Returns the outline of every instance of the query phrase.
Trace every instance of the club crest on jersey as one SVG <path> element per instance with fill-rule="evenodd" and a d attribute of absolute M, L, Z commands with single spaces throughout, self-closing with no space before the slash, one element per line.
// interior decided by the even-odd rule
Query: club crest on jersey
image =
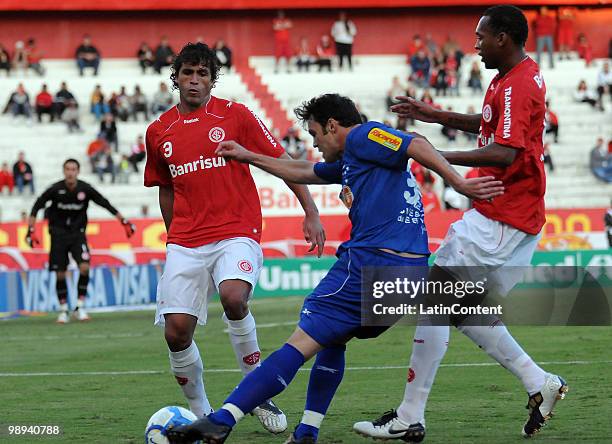
<path fill-rule="evenodd" d="M 368 134 L 368 139 L 373 141 L 394 151 L 398 151 L 400 147 L 402 142 L 402 138 L 379 128 L 373 128 Z"/>
<path fill-rule="evenodd" d="M 482 114 L 483 120 L 488 123 L 491 121 L 492 117 L 492 110 L 490 105 L 488 104 L 487 104 L 483 107 Z"/>
<path fill-rule="evenodd" d="M 84 192 L 83 193 L 82 191 L 77 194 L 77 199 L 81 201 L 85 200 L 86 196 Z"/>
<path fill-rule="evenodd" d="M 225 139 L 225 133 L 223 129 L 219 127 L 213 127 L 209 132 L 208 136 L 211 141 L 215 143 L 219 143 Z"/>
<path fill-rule="evenodd" d="M 246 273 L 252 273 L 253 269 L 252 264 L 247 260 L 242 260 L 238 262 L 238 268 L 242 271 Z"/>
<path fill-rule="evenodd" d="M 352 206 L 354 198 L 351 188 L 347 185 L 343 185 L 340 195 L 341 200 L 349 210 Z"/>

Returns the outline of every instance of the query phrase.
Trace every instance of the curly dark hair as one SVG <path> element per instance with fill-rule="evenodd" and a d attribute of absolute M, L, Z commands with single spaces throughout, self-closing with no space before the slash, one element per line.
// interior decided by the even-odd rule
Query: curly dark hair
<path fill-rule="evenodd" d="M 336 94 L 324 94 L 313 98 L 308 101 L 303 102 L 301 106 L 294 109 L 294 112 L 300 121 L 304 123 L 311 119 L 318 123 L 322 126 L 325 134 L 325 128 L 329 119 L 333 117 L 343 127 L 350 127 L 354 125 L 361 124 L 362 120 L 359 112 L 353 101 L 347 97 Z"/>
<path fill-rule="evenodd" d="M 494 33 L 498 34 L 503 32 L 509 35 L 516 46 L 524 47 L 528 37 L 528 23 L 522 11 L 518 8 L 512 5 L 498 5 L 488 8 L 483 14 L 483 16 L 489 17 L 488 25 Z"/>
<path fill-rule="evenodd" d="M 172 82 L 173 89 L 178 89 L 177 77 L 183 63 L 186 63 L 196 65 L 204 64 L 210 70 L 211 80 L 211 86 L 214 86 L 219 76 L 220 71 L 215 52 L 207 45 L 203 43 L 194 43 L 188 42 L 181 50 L 179 54 L 175 57 L 172 65 L 170 78 Z"/>

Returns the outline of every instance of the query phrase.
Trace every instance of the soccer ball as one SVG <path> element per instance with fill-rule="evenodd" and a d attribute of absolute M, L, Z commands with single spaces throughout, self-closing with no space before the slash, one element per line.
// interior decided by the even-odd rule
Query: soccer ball
<path fill-rule="evenodd" d="M 146 444 L 169 444 L 169 441 L 167 437 L 167 428 L 170 426 L 174 427 L 189 424 L 196 420 L 197 416 L 190 411 L 182 407 L 176 406 L 168 406 L 159 410 L 151 416 L 146 427 L 144 436 Z"/>

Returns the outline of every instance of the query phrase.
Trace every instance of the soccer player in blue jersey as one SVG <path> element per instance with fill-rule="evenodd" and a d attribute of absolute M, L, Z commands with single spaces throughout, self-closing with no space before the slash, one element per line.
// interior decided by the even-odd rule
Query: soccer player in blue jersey
<path fill-rule="evenodd" d="M 167 435 L 172 443 L 192 442 L 198 440 L 213 444 L 223 443 L 239 420 L 264 400 L 274 397 L 285 389 L 305 362 L 316 355 L 310 377 L 304 416 L 286 443 L 315 443 L 322 420 L 343 377 L 346 342 L 355 337 L 360 338 L 377 337 L 386 327 L 366 327 L 361 325 L 361 275 L 363 266 L 403 266 L 419 280 L 426 269 L 429 251 L 420 192 L 408 166 L 408 159 L 412 158 L 439 174 L 458 191 L 472 198 L 486 199 L 504 193 L 500 183 L 491 177 L 463 179 L 425 139 L 400 132 L 376 122 L 362 123 L 358 110 L 350 99 L 336 94 L 326 94 L 312 99 L 296 109 L 297 117 L 305 123 L 325 161 L 317 163 L 272 158 L 249 151 L 233 141 L 221 142 L 216 153 L 226 158 L 249 163 L 291 182 L 309 184 L 342 184 L 341 198 L 348 208 L 352 226 L 350 239 L 338 248 L 337 261 L 326 276 L 304 302 L 297 328 L 284 345 L 268 357 L 259 368 L 248 375 L 226 400 L 221 409 L 189 425 L 171 429 Z"/>

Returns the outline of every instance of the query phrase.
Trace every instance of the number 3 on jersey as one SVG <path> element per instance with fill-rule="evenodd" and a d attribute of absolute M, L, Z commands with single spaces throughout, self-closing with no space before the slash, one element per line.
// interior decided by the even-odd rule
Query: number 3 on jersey
<path fill-rule="evenodd" d="M 167 159 L 168 158 L 172 155 L 172 143 L 168 141 L 167 141 L 163 143 L 164 155 Z"/>

